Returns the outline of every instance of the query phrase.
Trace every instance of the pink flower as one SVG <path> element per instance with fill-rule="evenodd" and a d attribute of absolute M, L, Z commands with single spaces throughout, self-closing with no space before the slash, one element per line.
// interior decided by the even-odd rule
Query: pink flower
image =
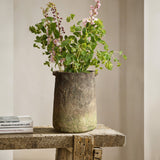
<path fill-rule="evenodd" d="M 48 37 L 47 42 L 48 46 L 49 44 L 51 39 L 49 38 L 51 37 Z"/>
<path fill-rule="evenodd" d="M 97 8 L 99 9 L 101 7 L 101 3 L 99 3 L 101 2 L 97 3 Z"/>
<path fill-rule="evenodd" d="M 98 11 L 96 9 L 94 12 L 94 16 L 97 16 L 98 15 Z"/>
<path fill-rule="evenodd" d="M 93 10 L 94 8 L 94 6 L 92 5 L 90 5 L 90 9 Z"/>
<path fill-rule="evenodd" d="M 95 24 L 93 20 L 91 23 L 93 26 Z"/>
<path fill-rule="evenodd" d="M 50 58 L 50 61 L 53 62 L 54 62 L 54 58 L 53 53 Z"/>
<path fill-rule="evenodd" d="M 86 25 L 89 21 L 88 18 L 84 18 L 82 21 L 83 25 L 86 26 Z"/>
<path fill-rule="evenodd" d="M 89 13 L 91 17 L 93 14 L 93 10 L 90 10 Z"/>
<path fill-rule="evenodd" d="M 54 50 L 52 52 L 53 57 L 54 56 L 56 55 L 56 54 Z"/>
<path fill-rule="evenodd" d="M 63 59 L 60 59 L 60 63 L 63 63 L 65 60 L 65 58 L 61 58 Z"/>
<path fill-rule="evenodd" d="M 90 9 L 89 13 L 90 17 L 88 18 L 84 18 L 83 21 L 82 20 L 84 26 L 87 26 L 85 25 L 89 22 L 93 25 L 94 25 L 96 20 L 99 20 L 95 18 L 98 14 L 98 10 L 101 6 L 100 0 L 95 0 L 96 4 L 95 6 L 91 5 L 90 4 Z"/>
<path fill-rule="evenodd" d="M 57 46 L 61 45 L 60 44 L 59 40 L 57 39 L 56 39 L 52 42 Z"/>
<path fill-rule="evenodd" d="M 99 18 L 94 18 L 94 20 L 93 18 L 94 22 L 99 20 L 97 19 Z"/>

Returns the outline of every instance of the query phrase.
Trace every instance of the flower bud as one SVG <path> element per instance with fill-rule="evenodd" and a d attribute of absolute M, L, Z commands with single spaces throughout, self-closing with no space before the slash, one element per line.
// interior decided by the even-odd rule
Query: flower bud
<path fill-rule="evenodd" d="M 90 16 L 94 15 L 93 14 L 93 11 L 91 9 L 89 12 Z"/>
<path fill-rule="evenodd" d="M 92 5 L 90 5 L 90 9 L 93 10 L 94 8 L 94 6 Z"/>

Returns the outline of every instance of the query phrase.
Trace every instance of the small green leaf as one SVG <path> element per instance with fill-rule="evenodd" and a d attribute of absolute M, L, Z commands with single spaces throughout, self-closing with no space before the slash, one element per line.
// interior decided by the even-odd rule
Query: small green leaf
<path fill-rule="evenodd" d="M 98 75 L 98 69 L 95 70 L 95 75 Z"/>
<path fill-rule="evenodd" d="M 67 39 L 68 37 L 66 34 L 64 38 Z"/>
<path fill-rule="evenodd" d="M 42 32 L 40 30 L 35 28 L 34 26 L 30 26 L 29 29 L 32 33 L 36 34 L 40 34 Z"/>
<path fill-rule="evenodd" d="M 82 43 L 81 47 L 82 45 L 82 48 L 86 49 L 87 45 L 86 43 Z"/>
<path fill-rule="evenodd" d="M 108 45 L 106 43 L 104 46 L 105 51 L 106 50 L 108 50 Z"/>
<path fill-rule="evenodd" d="M 103 40 L 99 39 L 98 39 L 98 42 L 104 45 L 107 43 Z"/>
<path fill-rule="evenodd" d="M 50 26 L 53 31 L 56 29 L 56 23 L 51 23 Z"/>
<path fill-rule="evenodd" d="M 69 54 L 67 54 L 65 60 L 66 64 L 70 64 L 72 62 L 71 55 Z"/>
<path fill-rule="evenodd" d="M 117 67 L 120 67 L 121 65 L 122 64 L 118 62 L 117 65 Z"/>
<path fill-rule="evenodd" d="M 70 16 L 72 20 L 74 19 L 75 15 L 73 14 L 70 15 Z"/>
<path fill-rule="evenodd" d="M 52 17 L 47 17 L 46 19 L 50 21 L 51 22 L 55 19 Z"/>
<path fill-rule="evenodd" d="M 83 28 L 82 32 L 85 36 L 87 32 L 87 29 L 85 28 Z"/>
<path fill-rule="evenodd" d="M 114 58 L 114 62 L 118 62 L 119 60 L 116 58 Z"/>
<path fill-rule="evenodd" d="M 78 43 L 79 42 L 81 44 L 85 42 L 83 39 L 79 39 Z"/>
<path fill-rule="evenodd" d="M 61 42 L 63 43 L 62 44 L 61 43 L 62 47 L 64 47 L 70 43 L 72 41 L 69 39 L 67 39 Z"/>
<path fill-rule="evenodd" d="M 71 49 L 71 52 L 76 52 L 76 50 L 73 46 Z"/>
<path fill-rule="evenodd" d="M 52 51 L 54 45 L 52 40 L 49 45 L 47 47 L 48 52 Z"/>
<path fill-rule="evenodd" d="M 78 44 L 73 43 L 70 45 L 75 48 L 79 47 L 76 45 Z"/>
<path fill-rule="evenodd" d="M 123 57 L 126 61 L 127 60 L 127 56 L 125 55 L 123 55 Z"/>
<path fill-rule="evenodd" d="M 50 63 L 51 62 L 47 61 L 43 64 L 46 65 L 49 67 L 50 67 Z"/>
<path fill-rule="evenodd" d="M 58 30 L 56 29 L 52 32 L 54 32 L 55 38 L 59 38 L 60 36 L 60 34 Z"/>
<path fill-rule="evenodd" d="M 45 23 L 46 21 L 46 19 L 44 18 L 40 20 L 43 22 L 41 23 Z"/>
<path fill-rule="evenodd" d="M 121 51 L 120 50 L 119 55 L 122 55 L 123 52 Z"/>
<path fill-rule="evenodd" d="M 73 32 L 75 32 L 75 25 L 74 25 L 70 27 L 70 31 Z"/>
<path fill-rule="evenodd" d="M 36 30 L 34 26 L 30 26 L 29 29 L 33 34 Z"/>
<path fill-rule="evenodd" d="M 82 36 L 81 35 L 81 33 L 79 32 L 74 32 L 75 33 L 72 33 L 78 37 Z"/>
<path fill-rule="evenodd" d="M 105 66 L 108 70 L 112 70 L 113 66 L 113 65 L 109 60 L 105 65 Z"/>
<path fill-rule="evenodd" d="M 35 43 L 34 42 L 33 47 L 40 49 L 40 47 Z"/>
<path fill-rule="evenodd" d="M 81 31 L 82 29 L 82 27 L 81 26 L 77 26 L 76 28 L 75 26 L 75 31 Z"/>
<path fill-rule="evenodd" d="M 70 16 L 69 18 L 68 16 L 66 19 L 67 22 L 70 22 L 71 20 Z"/>
<path fill-rule="evenodd" d="M 82 19 L 81 21 L 79 21 L 78 20 L 77 25 L 80 25 L 82 23 Z"/>

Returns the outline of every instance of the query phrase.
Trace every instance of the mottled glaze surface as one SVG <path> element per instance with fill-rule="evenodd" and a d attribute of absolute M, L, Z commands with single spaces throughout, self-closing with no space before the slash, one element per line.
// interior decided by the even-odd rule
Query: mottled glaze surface
<path fill-rule="evenodd" d="M 97 114 L 96 107 L 95 86 L 95 74 L 94 72 L 84 73 L 71 73 L 57 72 L 53 72 L 56 77 L 54 99 L 54 106 L 53 121 L 53 125 L 56 130 L 62 132 L 70 132 L 75 133 L 86 132 L 95 129 L 97 124 Z"/>

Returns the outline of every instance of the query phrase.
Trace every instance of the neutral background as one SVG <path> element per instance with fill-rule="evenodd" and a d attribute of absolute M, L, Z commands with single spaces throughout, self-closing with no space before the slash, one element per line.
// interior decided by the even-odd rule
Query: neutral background
<path fill-rule="evenodd" d="M 145 60 L 144 58 L 145 64 L 145 95 L 145 113 L 144 111 L 145 119 L 145 160 L 160 160 L 160 154 L 159 150 L 160 146 L 160 115 L 159 117 L 160 109 L 160 65 L 159 61 L 160 55 L 160 46 L 159 42 L 160 32 L 160 1 L 158 0 L 146 0 L 145 3 Z"/>
<path fill-rule="evenodd" d="M 104 149 L 104 159 L 117 160 L 143 160 L 145 156 L 146 160 L 159 160 L 158 143 L 154 143 L 158 134 L 157 130 L 158 116 L 157 108 L 159 103 L 158 99 L 159 93 L 158 86 L 158 53 L 159 49 L 157 44 L 158 40 L 158 36 L 157 32 L 159 27 L 156 22 L 160 15 L 160 9 L 158 6 L 158 0 L 153 0 L 150 6 L 151 0 L 145 1 L 145 17 L 144 14 L 144 0 L 102 0 L 102 7 L 99 16 L 104 22 L 105 27 L 107 34 L 105 38 L 109 44 L 110 49 L 119 50 L 123 50 L 126 54 L 129 60 L 125 61 L 120 69 L 116 68 L 112 71 L 101 71 L 96 79 L 96 88 L 98 115 L 98 122 L 120 131 L 127 135 L 127 144 L 125 148 L 108 148 Z M 1 48 L 0 57 L 0 109 L 0 115 L 8 115 L 12 114 L 19 115 L 28 114 L 32 116 L 34 121 L 34 125 L 52 125 L 53 98 L 54 84 L 54 78 L 48 68 L 42 65 L 45 59 L 40 52 L 32 47 L 34 37 L 28 30 L 29 25 L 33 25 L 41 19 L 41 12 L 40 8 L 46 4 L 47 0 L 0 0 L 0 16 L 1 20 L 0 24 L 0 44 Z M 90 4 L 92 4 L 93 0 L 54 0 L 63 18 L 71 13 L 75 13 L 78 20 L 87 16 Z M 35 159 L 42 160 L 52 160 L 54 157 L 54 150 L 34 150 L 32 151 L 24 151 L 4 152 L 0 151 L 0 159 L 7 160 L 11 160 L 13 155 L 14 160 L 31 160 Z M 145 51 L 145 108 L 144 105 L 144 16 L 145 18 Z M 145 114 L 145 155 L 144 153 L 144 112 Z M 151 56 L 150 51 L 157 53 L 153 60 Z M 69 30 L 67 24 L 64 24 L 65 28 Z M 156 18 L 152 19 L 153 15 Z M 151 73 L 153 78 L 151 80 Z M 153 88 L 151 90 L 151 83 Z M 150 24 L 148 29 L 148 24 Z M 151 107 L 152 104 L 152 113 Z"/>
<path fill-rule="evenodd" d="M 12 115 L 13 113 L 13 25 L 14 27 L 13 18 L 13 1 L 11 0 L 0 0 L 0 21 L 1 19 L 0 26 L 0 71 L 0 115 Z M 12 159 L 12 153 L 9 151 L 0 151 L 0 159 L 8 160 Z"/>

